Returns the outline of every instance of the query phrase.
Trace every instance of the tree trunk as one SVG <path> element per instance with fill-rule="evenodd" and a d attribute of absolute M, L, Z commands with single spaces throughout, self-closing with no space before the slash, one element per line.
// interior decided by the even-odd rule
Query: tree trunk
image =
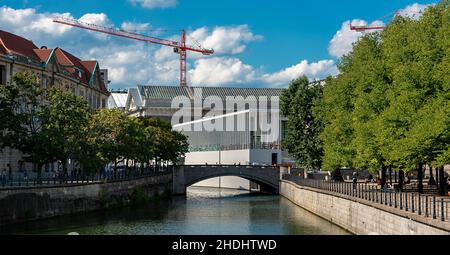
<path fill-rule="evenodd" d="M 439 172 L 439 168 L 435 168 L 435 174 L 437 189 L 440 190 L 440 185 L 441 187 L 440 183 Z"/>
<path fill-rule="evenodd" d="M 382 188 L 384 188 L 386 184 L 386 177 L 387 167 L 384 165 L 382 165 L 381 174 L 380 173 L 381 179 L 381 183 L 380 183 Z"/>
<path fill-rule="evenodd" d="M 417 170 L 418 186 L 418 192 L 421 194 L 423 194 L 423 165 L 421 162 L 418 166 Z"/>
<path fill-rule="evenodd" d="M 392 175 L 392 166 L 389 166 L 389 176 L 390 182 L 391 188 L 393 184 Z"/>
<path fill-rule="evenodd" d="M 439 194 L 442 196 L 446 196 L 447 194 L 447 187 L 445 178 L 444 167 L 440 167 L 439 170 Z"/>
<path fill-rule="evenodd" d="M 436 185 L 436 181 L 433 174 L 433 169 L 431 165 L 429 166 L 429 170 L 430 176 L 429 185 Z"/>
<path fill-rule="evenodd" d="M 402 170 L 400 170 L 399 173 L 399 185 L 398 187 L 401 192 L 403 189 L 404 184 L 405 172 Z"/>

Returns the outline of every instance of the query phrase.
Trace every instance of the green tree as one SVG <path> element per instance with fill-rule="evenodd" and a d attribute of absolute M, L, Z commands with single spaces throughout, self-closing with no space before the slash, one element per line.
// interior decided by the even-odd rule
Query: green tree
<path fill-rule="evenodd" d="M 2 147 L 7 146 L 18 150 L 22 152 L 26 161 L 31 162 L 37 166 L 38 174 L 40 178 L 43 165 L 54 161 L 54 157 L 50 142 L 51 138 L 47 132 L 42 132 L 42 121 L 40 120 L 41 114 L 45 108 L 45 91 L 39 87 L 38 78 L 31 72 L 21 72 L 13 75 L 12 83 L 0 86 L 0 107 L 1 105 L 0 113 L 6 120 L 2 125 L 3 134 L 1 144 Z"/>
<path fill-rule="evenodd" d="M 42 128 L 41 132 L 51 139 L 49 139 L 49 149 L 56 160 L 60 161 L 62 165 L 64 174 L 67 174 L 67 165 L 69 159 L 77 159 L 80 155 L 86 149 L 84 145 L 86 137 L 85 128 L 88 124 L 90 115 L 87 103 L 84 99 L 69 92 L 62 91 L 52 87 L 48 92 L 47 99 L 47 105 L 40 114 L 40 120 L 42 124 Z"/>
<path fill-rule="evenodd" d="M 88 144 L 94 148 L 97 152 L 95 158 L 105 162 L 114 162 L 114 171 L 117 171 L 117 166 L 119 162 L 123 161 L 127 150 L 133 148 L 128 148 L 124 142 L 124 138 L 126 137 L 127 117 L 125 113 L 119 110 L 103 109 L 99 109 L 93 114 L 88 126 L 87 136 Z"/>
<path fill-rule="evenodd" d="M 282 115 L 288 118 L 288 122 L 286 136 L 283 142 L 283 147 L 288 151 L 290 155 L 294 157 L 299 165 L 307 169 L 320 169 L 323 152 L 322 143 L 319 137 L 322 127 L 322 123 L 314 116 L 312 108 L 316 100 L 320 100 L 322 93 L 322 87 L 320 83 L 315 83 L 311 84 L 305 75 L 291 82 L 289 88 L 282 93 L 280 100 Z"/>
<path fill-rule="evenodd" d="M 422 190 L 423 165 L 428 164 L 442 169 L 448 162 L 448 153 L 450 145 L 449 124 L 450 120 L 449 107 L 449 81 L 450 25 L 449 0 L 444 0 L 438 4 L 428 8 L 420 19 L 416 20 L 398 16 L 384 31 L 363 36 L 354 46 L 352 51 L 341 59 L 339 65 L 340 74 L 337 78 L 328 80 L 324 89 L 323 98 L 314 107 L 317 117 L 325 124 L 321 136 L 324 146 L 324 168 L 331 169 L 347 166 L 374 171 L 381 170 L 383 183 L 387 166 L 399 171 L 417 171 L 419 178 L 419 189 Z"/>
<path fill-rule="evenodd" d="M 155 161 L 158 163 L 164 161 L 170 161 L 177 164 L 178 159 L 183 156 L 188 152 L 188 146 L 187 137 L 177 131 L 173 131 L 170 123 L 166 121 L 162 120 L 158 118 L 147 118 L 143 120 L 145 124 L 144 125 L 150 128 L 154 141 L 154 151 Z"/>

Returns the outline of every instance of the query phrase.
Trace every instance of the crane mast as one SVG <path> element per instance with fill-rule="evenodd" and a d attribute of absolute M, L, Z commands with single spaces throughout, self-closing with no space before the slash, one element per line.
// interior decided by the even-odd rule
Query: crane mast
<path fill-rule="evenodd" d="M 190 51 L 200 53 L 204 55 L 210 55 L 214 54 L 214 50 L 204 48 L 200 45 L 194 46 L 188 46 L 186 43 L 186 31 L 182 29 L 181 42 L 163 39 L 158 38 L 140 34 L 127 31 L 120 29 L 110 28 L 93 24 L 82 22 L 78 20 L 60 17 L 53 19 L 53 22 L 61 24 L 106 34 L 149 43 L 165 46 L 173 48 L 174 52 L 180 55 L 180 87 L 187 87 L 187 51 Z"/>

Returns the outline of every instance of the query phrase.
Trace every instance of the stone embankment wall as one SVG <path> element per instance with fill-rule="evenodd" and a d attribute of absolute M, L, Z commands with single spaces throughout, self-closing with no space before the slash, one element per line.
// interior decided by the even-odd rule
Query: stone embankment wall
<path fill-rule="evenodd" d="M 15 189 L 0 190 L 0 225 L 6 224 L 73 214 L 107 209 L 112 207 L 126 205 L 136 200 L 148 199 L 170 193 L 172 189 L 172 174 L 148 177 L 128 181 L 124 181 L 78 185 L 47 187 L 35 187 Z"/>
<path fill-rule="evenodd" d="M 449 223 L 422 217 L 404 212 L 399 212 L 390 208 L 384 208 L 382 205 L 372 204 L 366 201 L 358 201 L 358 199 L 348 198 L 326 191 L 300 186 L 292 182 L 282 180 L 280 183 L 280 194 L 299 206 L 321 217 L 334 223 L 355 234 L 364 235 L 448 235 L 450 230 Z"/>

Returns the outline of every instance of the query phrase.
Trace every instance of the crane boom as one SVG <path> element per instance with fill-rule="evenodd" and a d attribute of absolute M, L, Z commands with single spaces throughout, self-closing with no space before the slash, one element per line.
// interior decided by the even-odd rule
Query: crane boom
<path fill-rule="evenodd" d="M 186 46 L 186 32 L 182 30 L 181 42 L 158 38 L 140 34 L 127 31 L 120 29 L 110 28 L 93 24 L 82 22 L 78 20 L 61 17 L 58 17 L 53 20 L 53 22 L 74 27 L 107 34 L 139 41 L 171 47 L 174 49 L 174 52 L 180 54 L 180 87 L 187 87 L 187 70 L 186 72 L 187 51 L 190 51 L 200 53 L 204 55 L 209 55 L 214 54 L 214 49 L 206 49 L 197 44 L 197 47 L 191 46 Z"/>
<path fill-rule="evenodd" d="M 354 26 L 350 24 L 350 29 L 355 31 L 360 32 L 368 30 L 382 30 L 386 28 L 385 26 Z"/>

